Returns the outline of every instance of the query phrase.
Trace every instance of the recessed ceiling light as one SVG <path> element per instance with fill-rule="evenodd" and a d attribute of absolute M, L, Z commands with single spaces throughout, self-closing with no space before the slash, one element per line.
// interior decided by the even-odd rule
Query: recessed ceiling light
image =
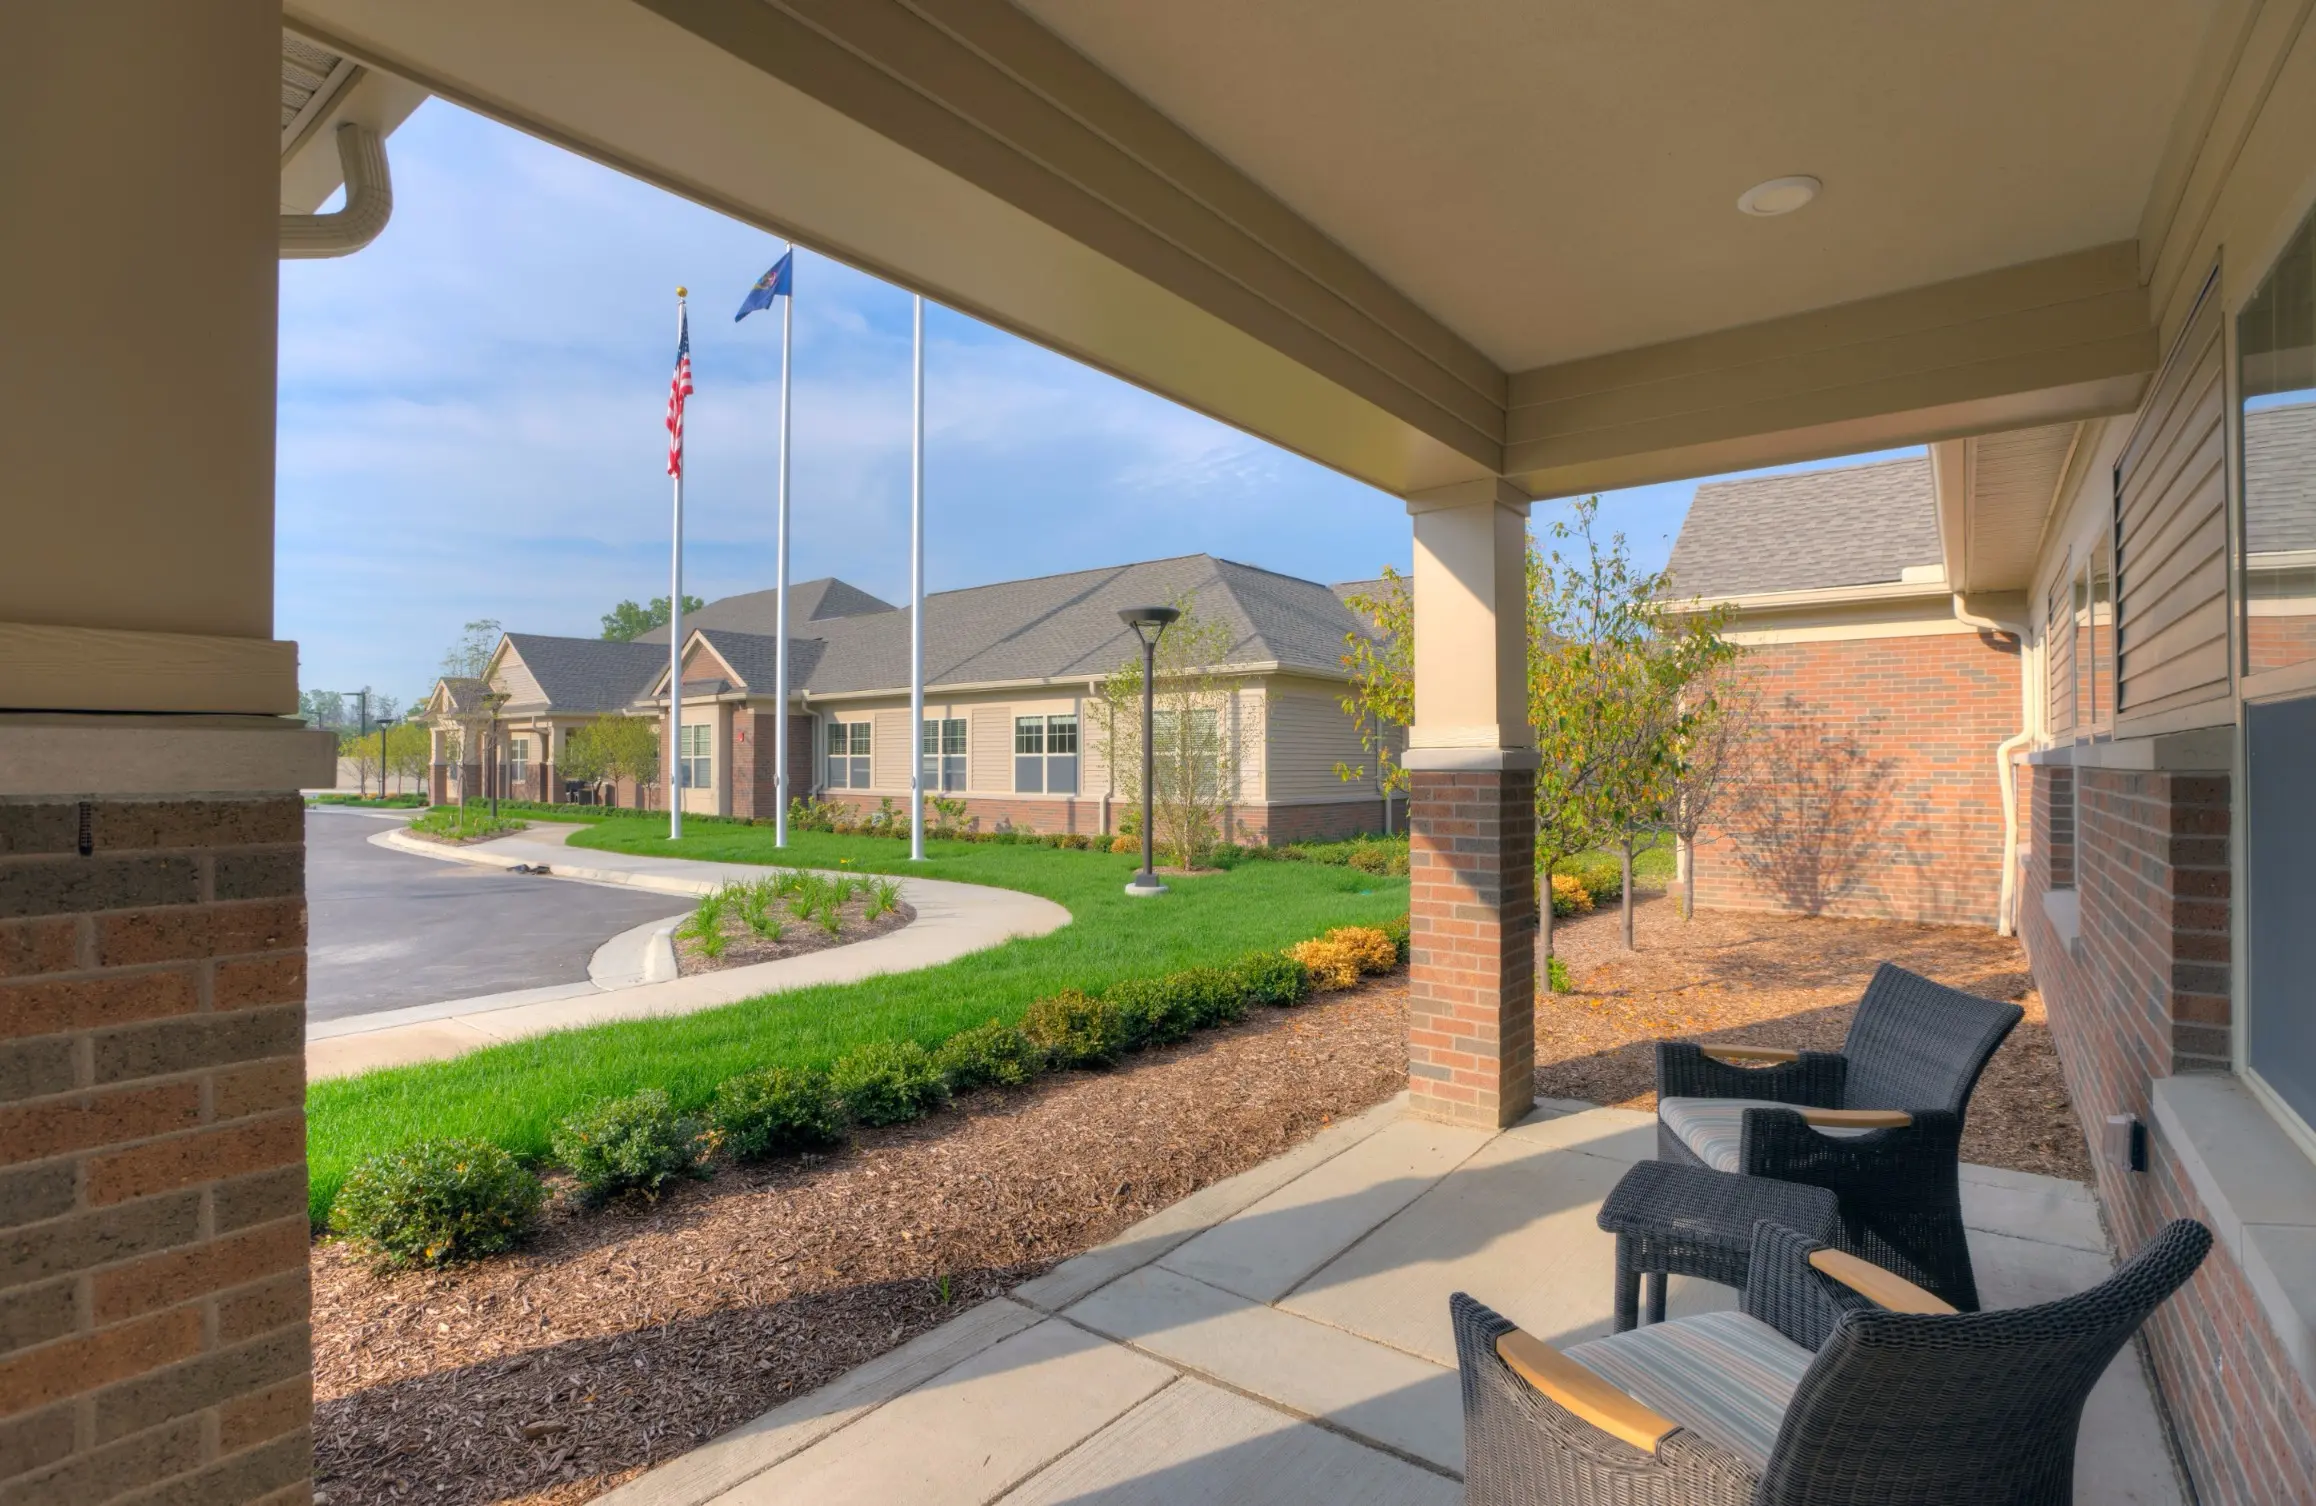
<path fill-rule="evenodd" d="M 1740 211 L 1750 216 L 1769 217 L 1790 213 L 1811 203 L 1822 189 L 1822 182 L 1813 176 L 1797 175 L 1770 179 L 1747 190 L 1736 202 Z"/>

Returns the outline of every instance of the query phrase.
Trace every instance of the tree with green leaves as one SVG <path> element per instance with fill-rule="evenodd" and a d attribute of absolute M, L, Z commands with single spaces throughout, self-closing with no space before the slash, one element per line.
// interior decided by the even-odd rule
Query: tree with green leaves
<path fill-rule="evenodd" d="M 1227 624 L 1198 614 L 1190 596 L 1173 603 L 1182 614 L 1161 636 L 1155 656 L 1153 842 L 1176 868 L 1196 868 L 1220 840 L 1222 808 L 1238 795 L 1243 745 L 1232 725 L 1235 686 L 1215 668 L 1226 661 L 1236 641 Z M 1143 663 L 1138 652 L 1102 681 L 1092 732 L 1121 795 L 1140 811 Z"/>
<path fill-rule="evenodd" d="M 660 730 L 657 723 L 648 719 L 606 714 L 571 732 L 557 767 L 560 776 L 599 788 L 626 778 L 633 781 L 639 790 L 650 788 L 658 778 L 660 751 Z"/>
<path fill-rule="evenodd" d="M 432 749 L 429 729 L 422 723 L 414 719 L 399 722 L 387 731 L 384 746 L 386 771 L 396 779 L 413 781 L 423 791 L 428 775 Z"/>
<path fill-rule="evenodd" d="M 632 642 L 646 632 L 669 624 L 671 617 L 671 597 L 663 596 L 650 599 L 648 606 L 640 606 L 632 600 L 622 600 L 609 612 L 601 616 L 602 640 Z M 683 597 L 684 611 L 688 616 L 705 606 L 704 600 L 687 594 Z"/>
<path fill-rule="evenodd" d="M 1697 840 L 1708 825 L 1722 826 L 1755 768 L 1755 742 L 1761 723 L 1760 688 L 1751 680 L 1725 670 L 1699 681 L 1693 703 L 1694 714 L 1682 738 L 1666 820 L 1683 853 L 1683 920 L 1693 919 L 1696 905 Z"/>
<path fill-rule="evenodd" d="M 503 633 L 500 620 L 487 618 L 467 621 L 460 636 L 446 652 L 441 663 L 441 674 L 447 678 L 480 680 Z"/>
<path fill-rule="evenodd" d="M 1375 588 L 1347 596 L 1346 605 L 1369 622 L 1375 634 L 1348 633 L 1342 662 L 1351 679 L 1341 701 L 1342 710 L 1353 719 L 1365 754 L 1373 763 L 1375 785 L 1385 796 L 1406 791 L 1409 778 L 1397 759 L 1398 741 L 1413 720 L 1413 650 L 1414 634 L 1412 582 L 1387 563 Z M 1369 779 L 1368 766 L 1337 762 L 1335 773 L 1345 783 Z"/>

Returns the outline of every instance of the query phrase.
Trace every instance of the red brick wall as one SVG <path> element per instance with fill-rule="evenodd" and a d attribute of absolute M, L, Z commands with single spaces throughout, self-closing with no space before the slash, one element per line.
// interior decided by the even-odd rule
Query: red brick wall
<path fill-rule="evenodd" d="M 1992 924 L 1999 895 L 2004 820 L 1994 750 L 2020 729 L 2019 659 L 2015 640 L 1987 635 L 1947 635 L 1767 645 L 1748 652 L 1741 668 L 1759 691 L 1763 727 L 1753 746 L 1762 771 L 1745 785 L 1726 820 L 1698 846 L 1698 900 L 1701 905 L 1950 923 Z"/>
<path fill-rule="evenodd" d="M 1429 1116 L 1494 1128 L 1516 1121 L 1533 1102 L 1537 905 L 1534 865 L 1534 774 L 1522 771 L 1474 772 L 1412 772 L 1409 1023 L 1409 1084 L 1411 1108 Z"/>
<path fill-rule="evenodd" d="M 743 710 L 735 715 L 731 753 L 732 797 L 731 814 L 737 817 L 771 819 L 776 813 L 776 720 L 773 713 Z M 791 713 L 788 732 L 789 788 L 793 796 L 802 796 L 814 786 L 813 717 L 809 714 Z"/>
<path fill-rule="evenodd" d="M 2047 1010 L 2074 1106 L 2095 1150 L 2105 1117 L 2126 1112 L 2149 1124 L 2150 1171 L 2137 1174 L 2095 1156 L 2095 1176 L 2110 1225 L 2123 1251 L 2133 1251 L 2170 1218 L 2210 1219 L 2149 1111 L 2151 1082 L 2182 1071 L 2223 1069 L 2228 1056 L 2228 780 L 2223 776 L 2036 767 L 2027 770 L 2037 811 L 2060 804 L 2060 786 L 2070 774 L 2076 786 L 2079 941 L 2071 950 L 2051 925 L 2041 899 L 2051 885 L 2043 863 L 2027 865 L 2020 929 Z M 2301 1499 L 2316 1470 L 2316 1406 L 2226 1247 L 2217 1245 L 2194 1279 L 2155 1315 L 2146 1329 L 2149 1354 L 2203 1506 L 2278 1506 Z"/>
<path fill-rule="evenodd" d="M 2263 613 L 2247 617 L 2246 673 L 2256 673 L 2306 662 L 2316 658 L 2316 615 L 2272 615 Z"/>
<path fill-rule="evenodd" d="M 303 1503 L 311 1466 L 303 1040 L 305 918 L 301 803 L 294 797 L 76 803 L 0 802 L 0 1500 L 96 1504 L 167 1483 L 146 1501 Z"/>

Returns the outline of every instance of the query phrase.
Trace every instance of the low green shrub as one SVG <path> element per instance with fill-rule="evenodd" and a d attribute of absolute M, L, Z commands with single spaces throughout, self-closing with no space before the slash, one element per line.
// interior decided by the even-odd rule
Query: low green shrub
<path fill-rule="evenodd" d="M 1563 961 L 1556 954 L 1547 958 L 1547 987 L 1549 992 L 1562 993 L 1571 991 L 1570 977 Z"/>
<path fill-rule="evenodd" d="M 889 1125 L 916 1119 L 937 1106 L 947 1097 L 947 1084 L 932 1058 L 917 1042 L 903 1040 L 868 1043 L 839 1058 L 830 1070 L 830 1084 L 851 1120 L 864 1125 Z"/>
<path fill-rule="evenodd" d="M 564 1120 L 553 1133 L 551 1146 L 555 1159 L 571 1171 L 586 1201 L 594 1204 L 637 1191 L 653 1198 L 672 1179 L 700 1173 L 703 1154 L 699 1124 L 675 1111 L 666 1091 L 655 1088 L 596 1104 Z"/>
<path fill-rule="evenodd" d="M 1127 1049 L 1170 1044 L 1185 1038 L 1200 1024 L 1192 1001 L 1171 976 L 1157 978 L 1124 980 L 1109 987 L 1102 1000 L 1123 1015 Z"/>
<path fill-rule="evenodd" d="M 843 1109 L 825 1073 L 773 1067 L 728 1079 L 717 1088 L 709 1110 L 709 1120 L 718 1133 L 724 1148 L 741 1161 L 752 1161 L 832 1144 L 842 1140 L 844 1129 Z"/>
<path fill-rule="evenodd" d="M 1409 962 L 1411 951 L 1411 922 L 1409 916 L 1403 915 L 1382 923 L 1378 928 L 1390 941 L 1394 948 L 1397 964 L 1403 966 Z"/>
<path fill-rule="evenodd" d="M 452 806 L 436 807 L 408 823 L 407 830 L 420 835 L 448 841 L 469 841 L 523 830 L 525 823 L 500 817 L 493 817 L 487 805 L 476 804 L 463 808 Z"/>
<path fill-rule="evenodd" d="M 1203 967 L 1184 970 L 1171 975 L 1168 980 L 1185 1004 L 1195 1027 L 1204 1028 L 1237 1021 L 1245 1016 L 1249 1002 L 1243 982 L 1232 969 Z"/>
<path fill-rule="evenodd" d="M 1042 1049 L 1055 1065 L 1067 1067 L 1099 1067 L 1113 1064 L 1131 1045 L 1131 1022 L 1124 1011 L 1107 1001 L 1073 989 L 1033 1001 L 1024 1012 L 1018 1028 L 1030 1041 Z"/>
<path fill-rule="evenodd" d="M 933 1064 L 954 1092 L 992 1086 L 1018 1086 L 1029 1082 L 1045 1068 L 1045 1052 L 1019 1030 L 993 1019 L 986 1024 L 954 1034 L 933 1053 Z"/>
<path fill-rule="evenodd" d="M 1241 998 L 1248 1004 L 1276 1007 L 1292 1007 L 1305 1001 L 1312 991 L 1308 968 L 1292 957 L 1278 952 L 1256 952 L 1239 959 L 1228 969 L 1237 980 Z"/>
<path fill-rule="evenodd" d="M 385 1265 L 441 1266 L 501 1253 L 519 1243 L 532 1227 L 545 1195 L 538 1178 L 504 1150 L 484 1142 L 428 1139 L 370 1158 L 352 1170 L 338 1193 L 330 1214 L 330 1226 Z"/>

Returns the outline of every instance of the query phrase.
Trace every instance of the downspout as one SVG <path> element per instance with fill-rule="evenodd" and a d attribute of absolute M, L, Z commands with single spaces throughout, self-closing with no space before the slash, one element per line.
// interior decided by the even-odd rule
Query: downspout
<path fill-rule="evenodd" d="M 2006 937 L 2014 935 L 2019 837 L 2014 756 L 2033 741 L 2034 708 L 2028 631 L 2025 622 L 2007 622 L 1970 612 L 1961 593 L 1952 596 L 1953 613 L 1957 621 L 1979 630 L 2015 636 L 2019 645 L 2021 710 L 2021 729 L 1998 745 L 1996 757 L 2004 827 L 2003 857 L 1998 901 L 1997 934 Z"/>
<path fill-rule="evenodd" d="M 284 259 L 315 259 L 347 256 L 369 245 L 384 229 L 392 212 L 392 190 L 383 143 L 374 130 L 353 122 L 342 122 L 336 129 L 335 138 L 344 179 L 345 206 L 334 213 L 279 216 L 279 258 Z"/>

